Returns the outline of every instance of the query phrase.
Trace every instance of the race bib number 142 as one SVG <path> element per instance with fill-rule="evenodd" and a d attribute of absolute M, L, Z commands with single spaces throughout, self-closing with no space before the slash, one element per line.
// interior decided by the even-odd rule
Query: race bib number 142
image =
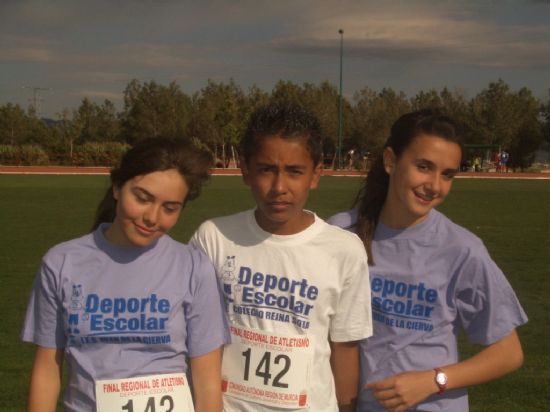
<path fill-rule="evenodd" d="M 307 335 L 285 335 L 273 334 L 231 325 L 232 343 L 224 348 L 222 371 L 222 391 L 227 395 L 242 399 L 280 408 L 294 409 L 307 407 L 307 391 L 314 344 Z"/>
<path fill-rule="evenodd" d="M 194 412 L 190 390 L 184 373 L 174 374 L 166 374 L 145 376 L 125 379 L 117 379 L 96 381 L 96 404 L 98 412 Z"/>

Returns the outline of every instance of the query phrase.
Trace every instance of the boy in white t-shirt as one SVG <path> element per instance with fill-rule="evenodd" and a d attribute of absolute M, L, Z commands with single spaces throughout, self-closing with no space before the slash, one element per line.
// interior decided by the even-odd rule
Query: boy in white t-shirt
<path fill-rule="evenodd" d="M 244 181 L 250 188 L 256 203 L 255 209 L 203 222 L 190 241 L 204 250 L 214 262 L 224 293 L 232 330 L 232 343 L 224 349 L 222 386 L 224 393 L 224 411 L 240 411 L 307 410 L 316 412 L 354 410 L 358 387 L 358 359 L 357 342 L 371 335 L 372 326 L 367 257 L 361 242 L 355 235 L 326 223 L 313 213 L 304 209 L 310 189 L 316 189 L 322 172 L 321 139 L 317 118 L 299 106 L 274 104 L 257 110 L 253 115 L 243 140 L 241 167 Z"/>

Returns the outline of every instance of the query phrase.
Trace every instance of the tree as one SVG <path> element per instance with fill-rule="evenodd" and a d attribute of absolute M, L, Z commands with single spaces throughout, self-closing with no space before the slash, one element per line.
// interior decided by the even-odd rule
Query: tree
<path fill-rule="evenodd" d="M 504 81 L 500 80 L 490 83 L 487 89 L 483 90 L 470 104 L 471 112 L 471 131 L 477 131 L 476 143 L 497 144 L 510 154 L 509 165 L 514 168 L 518 167 L 523 169 L 531 164 L 534 151 L 539 147 L 542 140 L 542 126 L 538 118 L 541 104 L 532 94 L 530 90 L 523 88 L 516 93 L 512 92 Z"/>
<path fill-rule="evenodd" d="M 523 170 L 531 165 L 534 159 L 534 153 L 541 145 L 543 138 L 543 126 L 539 119 L 540 103 L 527 88 L 523 88 L 513 95 L 513 105 L 517 114 L 518 124 L 516 130 L 508 147 L 510 158 L 509 164 L 513 169 L 520 168 L 522 172 Z"/>
<path fill-rule="evenodd" d="M 339 94 L 337 88 L 326 80 L 318 86 L 310 83 L 305 83 L 303 87 L 304 103 L 316 116 L 320 122 L 324 151 L 335 153 L 338 147 L 339 129 Z M 347 101 L 343 97 L 342 108 L 342 146 L 354 144 L 350 142 L 351 136 L 351 107 Z"/>
<path fill-rule="evenodd" d="M 186 132 L 191 120 L 191 100 L 174 81 L 167 86 L 160 85 L 153 81 L 142 84 L 134 79 L 127 86 L 124 92 L 124 109 L 120 117 L 123 138 L 129 143 L 149 137 L 186 137 Z M 104 110 L 110 110 L 106 106 Z"/>
<path fill-rule="evenodd" d="M 80 124 L 80 134 L 78 137 L 78 143 L 82 143 L 90 141 L 96 141 L 99 139 L 98 132 L 97 114 L 98 110 L 97 104 L 93 103 L 87 97 L 82 100 L 80 107 L 75 111 L 73 116 L 74 122 Z"/>
<path fill-rule="evenodd" d="M 110 100 L 106 99 L 101 106 L 98 107 L 97 114 L 97 120 L 98 124 L 97 128 L 98 132 L 98 141 L 113 142 L 121 140 L 120 131 L 120 123 L 115 105 Z"/>
<path fill-rule="evenodd" d="M 544 120 L 543 129 L 543 136 L 546 142 L 550 143 L 550 99 L 549 99 L 545 105 L 541 105 L 541 114 Z M 548 94 L 550 98 L 550 90 L 550 89 L 548 89 Z"/>
<path fill-rule="evenodd" d="M 301 105 L 309 109 L 318 119 L 320 124 L 323 143 L 324 152 L 335 154 L 338 146 L 339 130 L 339 94 L 336 87 L 327 81 L 325 81 L 318 85 L 306 82 L 301 86 L 295 84 L 289 81 L 279 81 L 275 86 L 272 92 L 271 97 L 272 101 L 277 102 L 288 102 Z M 342 145 L 353 146 L 352 137 L 352 110 L 349 103 L 343 98 L 342 132 L 343 140 Z"/>
<path fill-rule="evenodd" d="M 381 151 L 385 142 L 390 135 L 391 127 L 397 118 L 411 109 L 410 105 L 403 92 L 397 93 L 390 88 L 384 88 L 381 92 L 377 93 L 367 87 L 354 94 L 355 105 L 353 117 L 354 119 L 354 131 L 355 139 L 358 143 L 363 151 L 369 151 L 372 153 L 377 153 Z"/>
<path fill-rule="evenodd" d="M 72 161 L 73 157 L 75 142 L 79 140 L 82 133 L 83 126 L 77 110 L 70 111 L 67 107 L 58 115 L 59 121 L 58 126 L 61 138 L 61 145 L 60 156 L 65 157 L 68 149 L 68 155 L 69 161 Z"/>
<path fill-rule="evenodd" d="M 289 102 L 301 105 L 306 105 L 306 99 L 304 94 L 304 90 L 298 85 L 290 81 L 285 81 L 279 80 L 274 87 L 271 94 L 271 100 L 276 103 L 279 102 Z"/>
<path fill-rule="evenodd" d="M 229 158 L 237 158 L 236 149 L 240 142 L 249 115 L 248 101 L 241 88 L 232 80 L 227 84 L 215 82 L 209 79 L 207 86 L 193 96 L 193 119 L 190 126 L 191 136 L 197 137 L 211 148 L 223 167 L 227 166 Z"/>
<path fill-rule="evenodd" d="M 517 131 L 518 119 L 518 113 L 513 103 L 513 96 L 508 85 L 500 78 L 497 82 L 493 82 L 472 100 L 471 105 L 471 119 L 473 123 L 472 129 L 477 130 L 476 143 L 489 144 L 497 144 L 505 148 L 509 147 L 512 141 L 514 135 Z"/>
<path fill-rule="evenodd" d="M 413 111 L 424 109 L 443 109 L 443 103 L 442 99 L 439 94 L 434 90 L 432 89 L 427 92 L 421 91 L 414 97 L 411 100 L 411 110 L 415 110 Z"/>
<path fill-rule="evenodd" d="M 3 106 L 0 106 L 0 144 L 7 144 L 14 145 L 24 143 L 28 137 L 29 125 L 30 122 L 28 117 L 20 106 L 9 103 Z"/>

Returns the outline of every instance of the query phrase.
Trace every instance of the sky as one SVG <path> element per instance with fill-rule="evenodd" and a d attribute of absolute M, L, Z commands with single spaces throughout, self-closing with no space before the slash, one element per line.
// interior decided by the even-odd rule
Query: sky
<path fill-rule="evenodd" d="M 340 47 L 343 38 L 343 94 L 350 100 L 359 89 L 368 87 L 376 91 L 386 88 L 402 91 L 410 98 L 422 90 L 449 88 L 471 98 L 495 81 L 502 78 L 514 91 L 527 86 L 537 98 L 548 101 L 550 85 L 550 0 L 363 0 L 278 0 L 193 1 L 179 0 L 96 0 L 92 1 L 60 0 L 0 0 L 0 105 L 11 103 L 27 108 L 35 97 L 42 117 L 58 118 L 63 108 L 76 109 L 85 96 L 99 104 L 109 98 L 121 111 L 125 86 L 133 79 L 143 82 L 153 81 L 166 85 L 174 80 L 185 93 L 193 94 L 205 87 L 209 79 L 218 82 L 235 81 L 245 92 L 254 85 L 270 92 L 279 79 L 300 84 L 327 81 L 339 87 Z"/>

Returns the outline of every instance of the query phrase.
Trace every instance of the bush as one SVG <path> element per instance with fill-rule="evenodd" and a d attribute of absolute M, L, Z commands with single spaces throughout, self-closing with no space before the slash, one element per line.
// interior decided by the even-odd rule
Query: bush
<path fill-rule="evenodd" d="M 71 163 L 77 166 L 101 166 L 112 167 L 118 164 L 123 154 L 128 150 L 129 145 L 117 142 L 105 142 L 103 143 L 87 143 L 74 147 L 73 157 Z"/>
<path fill-rule="evenodd" d="M 17 166 L 28 165 L 46 165 L 50 164 L 48 155 L 45 150 L 38 146 L 34 145 L 23 145 L 19 146 L 15 145 L 0 145 L 0 164 Z"/>

